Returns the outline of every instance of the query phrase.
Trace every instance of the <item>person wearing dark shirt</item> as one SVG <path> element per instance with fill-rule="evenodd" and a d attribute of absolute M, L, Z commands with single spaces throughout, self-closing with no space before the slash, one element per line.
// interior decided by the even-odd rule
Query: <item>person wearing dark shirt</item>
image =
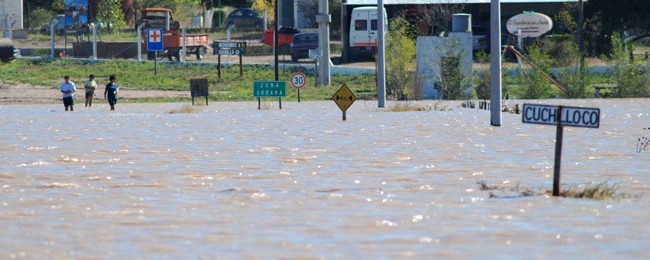
<path fill-rule="evenodd" d="M 106 86 L 104 93 L 104 98 L 108 100 L 110 107 L 111 110 L 115 110 L 115 105 L 117 102 L 118 97 L 117 95 L 119 87 L 115 80 L 117 80 L 115 75 L 110 75 L 109 80 L 110 81 Z"/>

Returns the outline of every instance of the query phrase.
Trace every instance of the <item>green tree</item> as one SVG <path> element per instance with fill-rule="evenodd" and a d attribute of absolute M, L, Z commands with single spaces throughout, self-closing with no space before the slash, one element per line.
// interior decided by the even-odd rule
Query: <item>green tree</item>
<path fill-rule="evenodd" d="M 126 28 L 126 24 L 124 18 L 124 14 L 121 7 L 121 0 L 103 0 L 98 3 L 97 10 L 97 19 L 98 21 L 107 23 L 113 25 L 109 27 L 109 30 Z"/>
<path fill-rule="evenodd" d="M 608 64 L 612 72 L 611 76 L 618 88 L 617 93 L 617 97 L 646 97 L 650 96 L 650 82 L 648 82 L 648 73 L 647 69 L 635 64 L 628 54 L 632 52 L 632 44 L 625 44 L 618 33 L 614 33 L 611 37 L 611 42 L 612 50 Z"/>
<path fill-rule="evenodd" d="M 588 47 L 596 54 L 609 54 L 612 49 L 610 37 L 615 32 L 622 33 L 625 31 L 634 35 L 642 36 L 650 34 L 650 15 L 647 14 L 650 9 L 650 1 L 646 0 L 627 0 L 623 1 L 617 0 L 590 0 L 585 2 L 585 7 L 586 29 L 589 44 Z"/>
<path fill-rule="evenodd" d="M 390 20 L 390 31 L 388 35 L 388 39 L 386 48 L 386 60 L 387 94 L 392 96 L 396 99 L 401 99 L 405 96 L 412 98 L 420 98 L 414 81 L 415 75 L 413 65 L 415 61 L 416 48 L 414 38 L 416 34 L 415 28 L 408 23 L 403 17 L 397 17 Z"/>
<path fill-rule="evenodd" d="M 550 65 L 549 57 L 543 54 L 540 47 L 534 45 L 527 48 L 528 58 L 532 63 L 536 65 L 536 68 L 520 69 L 517 70 L 517 76 L 516 80 L 520 88 L 512 90 L 517 97 L 524 99 L 544 99 L 550 97 L 552 88 L 550 83 L 546 77 L 542 73 L 549 73 Z"/>

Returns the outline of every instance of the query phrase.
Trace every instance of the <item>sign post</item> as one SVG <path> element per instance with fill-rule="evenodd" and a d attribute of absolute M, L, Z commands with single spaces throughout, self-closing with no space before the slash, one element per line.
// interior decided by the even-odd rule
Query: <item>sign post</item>
<path fill-rule="evenodd" d="M 533 104 L 524 104 L 522 112 L 522 123 L 528 123 L 552 125 L 556 125 L 555 161 L 554 169 L 553 192 L 553 196 L 560 196 L 560 178 L 561 160 L 563 131 L 563 127 L 566 126 L 592 128 L 599 128 L 600 118 L 600 108 L 590 108 L 563 106 L 557 106 Z"/>
<path fill-rule="evenodd" d="M 240 76 L 243 76 L 243 66 L 242 55 L 245 54 L 247 43 L 245 42 L 220 42 L 214 41 L 212 45 L 213 49 L 213 54 L 218 55 L 218 63 L 217 67 L 218 73 L 218 78 L 221 78 L 221 55 L 235 55 L 239 56 Z"/>
<path fill-rule="evenodd" d="M 281 100 L 282 97 L 286 96 L 286 81 L 254 81 L 253 86 L 253 96 L 258 98 L 258 110 L 262 109 L 261 108 L 261 97 L 278 97 L 279 103 L 279 109 L 282 109 L 282 105 Z"/>
<path fill-rule="evenodd" d="M 352 91 L 348 88 L 346 84 L 343 84 L 340 88 L 332 97 L 333 101 L 338 105 L 342 112 L 342 120 L 346 122 L 346 112 L 348 108 L 353 104 L 356 99 L 356 97 Z"/>
<path fill-rule="evenodd" d="M 199 79 L 191 79 L 190 82 L 190 86 L 192 102 L 192 105 L 194 105 L 194 98 L 197 97 L 201 96 L 205 96 L 205 102 L 207 107 L 208 103 L 208 79 L 206 78 L 203 78 Z"/>
<path fill-rule="evenodd" d="M 298 102 L 300 102 L 300 89 L 304 87 L 306 84 L 306 77 L 303 73 L 299 72 L 296 72 L 292 75 L 291 80 L 291 85 L 298 90 L 297 91 Z"/>
<path fill-rule="evenodd" d="M 157 52 L 160 51 L 164 51 L 163 36 L 163 29 L 161 28 L 150 28 L 148 29 L 147 30 L 147 51 L 149 52 L 153 52 L 155 53 L 154 57 L 154 74 L 157 75 Z"/>

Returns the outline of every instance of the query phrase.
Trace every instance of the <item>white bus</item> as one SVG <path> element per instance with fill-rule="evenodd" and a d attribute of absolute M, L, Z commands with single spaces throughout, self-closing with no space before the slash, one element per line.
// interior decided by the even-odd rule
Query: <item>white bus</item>
<path fill-rule="evenodd" d="M 352 10 L 349 32 L 349 51 L 352 58 L 356 58 L 361 56 L 370 57 L 374 56 L 377 43 L 378 28 L 377 26 L 378 14 L 376 6 L 366 6 L 364 7 L 357 7 Z M 388 21 L 385 8 L 384 9 L 384 33 L 387 34 L 388 30 Z"/>

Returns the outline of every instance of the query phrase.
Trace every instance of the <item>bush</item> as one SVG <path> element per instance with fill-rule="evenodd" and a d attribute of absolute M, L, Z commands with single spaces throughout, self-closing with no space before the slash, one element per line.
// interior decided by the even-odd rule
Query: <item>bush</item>
<path fill-rule="evenodd" d="M 540 45 L 542 52 L 548 55 L 551 59 L 550 65 L 555 67 L 558 66 L 569 66 L 574 65 L 574 61 L 576 61 L 580 56 L 578 48 L 573 36 L 569 35 L 555 35 L 552 37 L 548 37 L 540 41 Z"/>
<path fill-rule="evenodd" d="M 549 74 L 549 65 L 548 56 L 544 55 L 539 47 L 535 46 L 532 46 L 527 49 L 529 54 L 527 58 L 529 58 L 533 64 L 537 65 L 537 68 L 522 69 L 517 69 L 517 76 L 516 80 L 517 84 L 521 86 L 521 88 L 513 90 L 519 98 L 528 99 L 543 99 L 551 97 L 551 90 L 549 81 L 542 73 Z"/>
<path fill-rule="evenodd" d="M 480 99 L 486 100 L 490 99 L 490 80 L 491 78 L 490 71 L 486 69 L 476 71 L 474 75 L 474 82 L 475 86 L 474 86 L 477 98 Z"/>
<path fill-rule="evenodd" d="M 611 76 L 618 88 L 616 96 L 619 97 L 650 97 L 650 83 L 648 79 L 648 70 L 642 66 L 636 65 L 630 57 L 630 53 L 634 52 L 631 44 L 625 44 L 618 33 L 614 33 L 611 38 L 611 45 L 612 47 L 611 56 L 608 62 L 611 72 Z"/>
<path fill-rule="evenodd" d="M 415 64 L 415 57 L 416 51 L 415 42 L 413 38 L 415 30 L 403 17 L 398 17 L 390 20 L 390 31 L 388 37 L 388 43 L 386 47 L 386 59 L 387 95 L 391 95 L 396 99 L 402 99 L 407 96 L 413 98 L 419 99 L 418 88 L 414 82 L 415 74 L 413 68 L 413 64 Z"/>
<path fill-rule="evenodd" d="M 49 10 L 41 8 L 38 8 L 31 12 L 29 16 L 29 28 L 32 30 L 39 30 L 41 26 L 47 24 L 55 17 L 55 13 L 51 10 Z"/>

